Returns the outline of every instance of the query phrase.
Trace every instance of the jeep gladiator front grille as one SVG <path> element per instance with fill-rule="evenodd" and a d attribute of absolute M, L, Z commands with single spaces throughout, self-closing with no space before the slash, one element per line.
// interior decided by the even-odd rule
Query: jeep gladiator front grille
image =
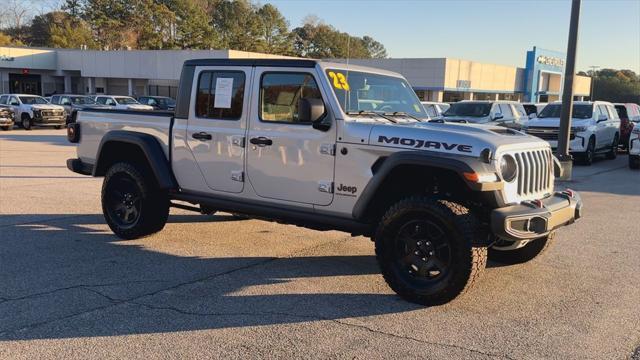
<path fill-rule="evenodd" d="M 553 164 L 551 149 L 545 149 L 543 150 L 536 150 L 524 151 L 513 154 L 517 164 L 518 169 L 517 186 L 517 191 L 518 195 L 528 198 L 540 198 L 551 192 L 553 185 L 553 176 L 552 178 Z"/>

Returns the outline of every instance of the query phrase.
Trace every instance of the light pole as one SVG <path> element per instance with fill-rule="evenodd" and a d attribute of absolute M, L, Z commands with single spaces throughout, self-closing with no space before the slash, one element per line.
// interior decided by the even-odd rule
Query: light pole
<path fill-rule="evenodd" d="M 591 101 L 594 101 L 595 78 L 596 78 L 596 70 L 600 68 L 600 66 L 589 66 L 592 72 L 591 75 L 590 97 L 589 97 Z"/>
<path fill-rule="evenodd" d="M 580 12 L 581 0 L 572 0 L 570 23 L 567 51 L 567 56 L 564 81 L 558 141 L 557 156 L 562 168 L 562 173 L 558 180 L 571 180 L 572 166 L 572 157 L 569 152 L 569 145 L 573 103 L 573 82 L 575 74 L 575 68 L 577 47 L 579 18 Z"/>

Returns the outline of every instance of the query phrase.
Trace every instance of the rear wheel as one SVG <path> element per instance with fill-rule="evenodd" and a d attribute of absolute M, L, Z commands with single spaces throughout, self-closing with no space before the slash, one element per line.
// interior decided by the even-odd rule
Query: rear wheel
<path fill-rule="evenodd" d="M 21 120 L 22 127 L 26 130 L 31 130 L 32 126 L 32 121 L 28 114 L 23 114 Z"/>
<path fill-rule="evenodd" d="M 545 252 L 550 246 L 555 236 L 555 232 L 553 232 L 542 238 L 532 240 L 522 247 L 514 249 L 509 249 L 511 244 L 505 243 L 499 243 L 488 249 L 488 256 L 489 260 L 505 264 L 518 264 L 527 262 L 535 258 Z"/>
<path fill-rule="evenodd" d="M 611 159 L 612 160 L 616 158 L 617 157 L 617 153 L 619 142 L 619 135 L 617 134 L 616 133 L 612 142 L 611 147 L 609 151 L 606 155 L 607 159 Z"/>
<path fill-rule="evenodd" d="M 117 163 L 110 167 L 105 176 L 102 189 L 102 206 L 105 219 L 112 231 L 119 237 L 125 239 L 133 239 L 143 237 L 160 231 L 166 223 L 169 212 L 169 201 L 167 192 L 158 188 L 154 180 L 145 176 L 138 166 L 125 162 Z"/>
<path fill-rule="evenodd" d="M 406 300 L 423 305 L 436 305 L 448 302 L 469 289 L 485 268 L 486 260 L 486 248 L 476 246 L 479 230 L 477 220 L 466 207 L 453 202 L 422 197 L 412 197 L 400 201 L 391 207 L 383 217 L 375 233 L 376 255 L 384 279 L 395 292 Z"/>
<path fill-rule="evenodd" d="M 634 169 L 640 169 L 640 155 L 629 155 L 629 168 Z"/>
<path fill-rule="evenodd" d="M 3 126 L 1 127 L 0 128 L 1 129 L 4 131 L 7 131 L 11 129 L 11 127 L 9 126 Z"/>

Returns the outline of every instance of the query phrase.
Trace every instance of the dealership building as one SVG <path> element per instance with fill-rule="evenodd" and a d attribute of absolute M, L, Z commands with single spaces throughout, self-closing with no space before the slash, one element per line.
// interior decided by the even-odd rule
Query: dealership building
<path fill-rule="evenodd" d="M 175 97 L 182 63 L 186 60 L 197 58 L 261 58 L 280 57 L 266 54 L 229 50 L 130 50 L 104 51 L 17 47 L 0 47 L 0 93 L 28 93 L 46 95 L 55 93 L 103 94 L 126 95 L 158 95 Z M 448 58 L 349 59 L 349 63 L 385 69 L 401 73 L 407 78 L 420 98 L 424 100 L 452 102 L 464 99 L 490 100 L 503 99 L 536 102 L 556 101 L 561 97 L 565 60 L 565 54 L 535 47 L 526 54 L 525 68 Z M 590 77 L 574 76 L 574 95 L 579 99 L 590 97 Z M 345 58 L 336 61 L 346 62 Z"/>

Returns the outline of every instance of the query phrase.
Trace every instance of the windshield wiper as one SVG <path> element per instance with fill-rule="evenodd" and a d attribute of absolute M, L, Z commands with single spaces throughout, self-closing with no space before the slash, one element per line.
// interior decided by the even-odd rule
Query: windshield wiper
<path fill-rule="evenodd" d="M 411 118 L 419 122 L 423 122 L 424 121 L 420 119 L 407 113 L 408 112 L 397 111 L 396 112 L 388 113 L 384 113 L 384 115 L 389 116 L 403 116 Z"/>
<path fill-rule="evenodd" d="M 347 111 L 346 114 L 349 115 L 375 115 L 383 118 L 395 124 L 397 121 L 387 116 L 383 113 L 381 113 L 373 111 L 368 111 L 362 110 L 360 111 Z"/>

